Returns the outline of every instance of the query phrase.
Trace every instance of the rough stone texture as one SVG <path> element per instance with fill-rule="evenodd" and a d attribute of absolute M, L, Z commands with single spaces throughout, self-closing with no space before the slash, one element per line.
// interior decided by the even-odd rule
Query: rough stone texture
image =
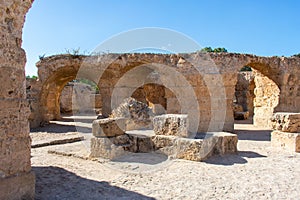
<path fill-rule="evenodd" d="M 249 112 L 247 111 L 245 112 L 234 112 L 234 119 L 237 120 L 245 120 L 249 118 Z"/>
<path fill-rule="evenodd" d="M 123 135 L 111 138 L 107 138 L 105 137 L 101 138 L 95 137 L 91 138 L 91 150 L 90 157 L 92 158 L 96 158 L 100 157 L 108 159 L 114 159 L 126 154 L 127 152 L 123 149 L 125 148 L 129 146 L 130 146 L 130 141 L 127 135 Z"/>
<path fill-rule="evenodd" d="M 224 132 L 215 132 L 213 133 L 207 133 L 203 139 L 198 139 L 184 138 L 173 136 L 156 135 L 152 139 L 156 151 L 175 158 L 190 160 L 195 161 L 202 161 L 213 155 L 221 155 L 233 153 L 237 153 L 237 144 L 238 140 L 237 135 Z"/>
<path fill-rule="evenodd" d="M 265 76 L 259 72 L 254 70 L 253 73 L 254 73 L 254 77 L 255 87 L 254 92 L 255 96 L 254 101 L 254 115 L 253 122 L 255 126 L 262 127 L 266 127 L 271 128 L 271 119 L 274 112 L 278 107 L 280 100 L 279 96 L 280 90 L 275 82 L 269 78 Z M 284 109 L 289 110 L 290 106 L 287 105 Z M 298 105 L 295 109 L 299 111 L 300 107 Z"/>
<path fill-rule="evenodd" d="M 190 160 L 195 161 L 202 161 L 214 155 L 221 155 L 235 153 L 237 152 L 237 145 L 238 139 L 236 135 L 224 132 L 217 133 L 208 133 L 204 139 L 199 139 L 183 138 L 175 136 L 156 135 L 154 136 L 134 134 L 128 134 L 120 136 L 109 138 L 92 138 L 90 158 L 100 157 L 108 159 L 113 159 L 124 155 L 128 152 L 141 153 L 145 153 L 154 151 L 160 153 L 170 156 L 174 158 Z"/>
<path fill-rule="evenodd" d="M 25 79 L 25 73 L 24 69 L 26 60 L 25 51 L 21 48 L 22 42 L 22 29 L 25 19 L 25 15 L 31 6 L 32 0 L 26 0 L 22 1 L 18 0 L 7 0 L 0 2 L 0 20 L 1 24 L 0 29 L 1 39 L 0 52 L 1 56 L 0 61 L 0 76 L 1 84 L 0 93 L 0 135 L 0 199 L 20 199 L 23 197 L 29 199 L 33 199 L 34 189 L 34 178 L 26 178 L 31 171 L 30 160 L 30 143 L 28 118 L 30 113 L 26 98 Z"/>
<path fill-rule="evenodd" d="M 162 92 L 157 92 L 156 98 L 148 99 L 160 99 L 159 104 L 163 106 L 165 98 L 166 113 L 188 113 L 191 127 L 198 123 L 198 132 L 215 131 L 233 131 L 233 118 L 232 103 L 235 97 L 235 90 L 239 70 L 244 66 L 250 66 L 254 73 L 258 72 L 273 83 L 269 84 L 254 74 L 256 78 L 255 83 L 256 87 L 254 104 L 255 108 L 254 123 L 261 125 L 267 124 L 268 118 L 274 112 L 298 112 L 300 108 L 300 95 L 299 91 L 300 79 L 300 59 L 295 57 L 288 58 L 282 57 L 261 57 L 253 55 L 228 53 L 211 53 L 207 54 L 197 53 L 168 55 L 150 54 L 109 54 L 97 56 L 84 56 L 62 55 L 47 57 L 37 63 L 39 77 L 42 84 L 41 97 L 41 104 L 43 120 L 50 120 L 59 116 L 59 101 L 60 91 L 68 81 L 73 80 L 79 74 L 97 83 L 99 87 L 103 104 L 102 114 L 109 115 L 112 109 L 113 101 L 117 100 L 118 105 L 124 99 L 133 95 L 136 90 L 146 84 L 154 83 L 165 86 L 164 97 Z M 188 95 L 187 84 L 192 86 L 198 105 L 192 102 L 193 98 Z M 162 68 L 153 68 L 153 64 L 168 66 L 165 73 Z M 278 102 L 278 93 L 274 93 L 273 85 L 279 88 L 280 92 Z M 198 63 L 197 66 L 206 66 L 198 70 L 194 67 L 192 63 Z M 157 71 L 158 76 L 149 78 L 153 71 Z M 197 122 L 195 110 L 201 114 Z M 180 74 L 187 81 L 186 85 L 180 78 Z M 148 104 L 155 104 L 158 102 L 148 102 Z M 253 88 L 253 82 L 249 85 Z"/>
<path fill-rule="evenodd" d="M 43 124 L 42 118 L 43 118 L 41 111 L 40 104 L 40 98 L 39 96 L 41 87 L 41 83 L 38 79 L 26 78 L 26 97 L 28 101 L 30 109 L 30 115 L 28 119 L 30 124 L 30 128 L 38 127 Z"/>
<path fill-rule="evenodd" d="M 175 114 L 167 114 L 165 115 L 155 116 L 153 119 L 153 128 L 156 135 L 171 135 L 176 136 L 187 137 L 189 136 L 188 131 L 188 117 L 187 115 Z"/>
<path fill-rule="evenodd" d="M 237 78 L 237 83 L 235 89 L 235 95 L 236 103 L 242 106 L 243 109 L 238 111 L 239 112 L 248 111 L 251 117 L 252 115 L 253 117 L 254 109 L 253 105 L 254 93 L 253 89 L 254 90 L 253 86 L 254 82 L 254 76 L 252 72 L 253 71 L 248 72 L 239 72 Z"/>
<path fill-rule="evenodd" d="M 125 134 L 126 126 L 126 119 L 124 118 L 106 118 L 104 119 L 94 120 L 92 126 L 92 130 L 93 136 L 98 137 L 113 137 L 123 135 Z"/>
<path fill-rule="evenodd" d="M 116 108 L 112 111 L 111 117 L 115 118 L 118 117 L 126 118 L 126 130 L 130 130 L 147 128 L 151 128 L 152 126 L 151 120 L 153 116 L 152 111 L 148 106 L 148 105 L 142 102 L 140 102 L 133 98 L 126 98 L 128 99 L 124 99 L 122 103 Z"/>
<path fill-rule="evenodd" d="M 129 138 L 131 142 L 131 146 L 127 148 L 125 148 L 125 150 L 136 153 L 145 153 L 154 151 L 154 145 L 152 139 L 153 138 L 146 135 L 132 134 L 128 134 Z"/>
<path fill-rule="evenodd" d="M 100 109 L 101 107 L 101 99 L 99 99 L 99 95 L 95 94 L 96 90 L 95 92 L 90 85 L 82 83 L 72 83 L 72 82 L 67 84 L 64 88 L 61 93 L 60 102 L 60 111 L 65 113 L 70 112 L 82 112 L 91 111 L 95 109 Z"/>
<path fill-rule="evenodd" d="M 3 200 L 26 200 L 31 199 L 33 200 L 35 195 L 35 175 L 31 172 L 24 174 L 20 176 L 13 176 L 6 178 L 2 178 L 0 183 L 0 199 Z"/>
<path fill-rule="evenodd" d="M 271 120 L 272 122 L 272 128 L 275 130 L 279 130 L 279 131 L 295 133 L 300 133 L 300 113 L 288 113 L 280 112 L 274 114 Z"/>
<path fill-rule="evenodd" d="M 300 154 L 300 133 L 291 133 L 279 131 L 273 131 L 271 134 L 271 146 L 276 148 L 280 148 L 286 150 L 294 152 L 299 152 Z"/>
<path fill-rule="evenodd" d="M 243 112 L 244 110 L 242 105 L 234 103 L 233 106 L 233 112 Z"/>

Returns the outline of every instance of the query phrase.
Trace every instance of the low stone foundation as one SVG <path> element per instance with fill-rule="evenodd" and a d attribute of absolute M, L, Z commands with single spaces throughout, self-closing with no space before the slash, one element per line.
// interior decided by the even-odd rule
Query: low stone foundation
<path fill-rule="evenodd" d="M 18 200 L 22 199 L 27 200 L 34 200 L 35 190 L 35 176 L 31 171 L 30 173 L 22 174 L 15 176 L 4 178 L 0 178 L 0 199 L 11 200 Z"/>
<path fill-rule="evenodd" d="M 300 113 L 286 113 L 280 112 L 282 113 L 275 113 L 272 118 L 272 126 L 274 130 L 271 134 L 271 143 L 272 147 L 280 148 L 291 151 L 296 152 L 300 152 Z"/>
<path fill-rule="evenodd" d="M 220 155 L 237 152 L 237 145 L 238 139 L 235 134 L 224 132 L 212 132 L 196 136 L 196 138 L 188 138 L 188 126 L 187 115 L 172 115 L 168 114 L 154 117 L 153 122 L 154 130 L 136 130 L 123 132 L 122 128 L 118 128 L 118 120 L 122 126 L 124 123 L 124 118 L 111 118 L 96 120 L 93 123 L 93 137 L 91 140 L 91 158 L 100 157 L 108 159 L 114 159 L 124 155 L 129 152 L 138 153 L 158 152 L 174 158 L 198 161 L 202 161 L 213 155 Z"/>

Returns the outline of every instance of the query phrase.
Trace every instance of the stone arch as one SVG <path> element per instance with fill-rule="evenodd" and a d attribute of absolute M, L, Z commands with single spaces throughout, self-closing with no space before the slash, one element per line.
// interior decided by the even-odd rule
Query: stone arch
<path fill-rule="evenodd" d="M 85 56 L 59 55 L 57 56 L 53 56 L 40 61 L 37 64 L 41 85 L 39 97 L 40 111 L 42 113 L 42 117 L 41 122 L 45 121 L 56 120 L 60 119 L 60 99 L 61 93 L 66 84 L 73 80 L 78 78 L 82 78 L 90 80 L 96 83 L 99 88 L 98 82 L 92 74 L 87 71 L 91 69 L 86 66 L 86 71 L 82 69 L 79 75 L 79 70 L 82 66 Z"/>

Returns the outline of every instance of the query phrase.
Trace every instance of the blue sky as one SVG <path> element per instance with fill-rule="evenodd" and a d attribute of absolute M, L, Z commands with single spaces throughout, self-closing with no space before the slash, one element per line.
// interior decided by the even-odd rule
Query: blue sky
<path fill-rule="evenodd" d="M 300 52 L 300 1 L 296 0 L 269 1 L 265 0 L 216 0 L 212 1 L 192 0 L 181 1 L 177 0 L 105 0 L 35 0 L 32 7 L 27 15 L 23 31 L 23 47 L 27 53 L 26 75 L 35 75 L 37 70 L 35 64 L 39 59 L 40 55 L 51 55 L 66 52 L 66 48 L 70 50 L 80 48 L 80 51 L 88 53 L 92 51 L 102 42 L 116 34 L 133 29 L 147 27 L 158 27 L 170 29 L 180 32 L 192 38 L 202 47 L 209 46 L 214 47 L 224 47 L 230 52 L 249 53 L 264 56 L 289 56 Z"/>

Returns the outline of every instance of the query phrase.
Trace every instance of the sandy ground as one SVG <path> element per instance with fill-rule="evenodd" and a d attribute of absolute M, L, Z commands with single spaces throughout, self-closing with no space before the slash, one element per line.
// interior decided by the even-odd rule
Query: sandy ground
<path fill-rule="evenodd" d="M 152 153 L 146 154 L 131 154 L 114 161 L 94 161 L 68 156 L 57 155 L 48 153 L 49 150 L 64 148 L 75 149 L 79 147 L 83 151 L 88 152 L 89 143 L 85 141 L 62 145 L 49 146 L 32 149 L 32 168 L 36 175 L 36 199 L 166 199 L 300 199 L 300 153 L 278 151 L 270 147 L 270 131 L 256 128 L 249 124 L 240 122 L 235 126 L 239 139 L 238 147 L 239 153 L 235 155 L 229 155 L 221 157 L 213 157 L 204 162 L 196 162 L 181 160 L 171 160 L 161 155 Z M 36 141 L 49 137 L 59 138 L 61 134 L 74 134 L 83 135 L 86 139 L 90 138 L 91 122 L 95 117 L 82 116 L 76 118 L 74 123 L 72 117 L 66 117 L 63 122 L 53 122 L 48 126 L 38 129 L 32 130 L 31 137 Z"/>

